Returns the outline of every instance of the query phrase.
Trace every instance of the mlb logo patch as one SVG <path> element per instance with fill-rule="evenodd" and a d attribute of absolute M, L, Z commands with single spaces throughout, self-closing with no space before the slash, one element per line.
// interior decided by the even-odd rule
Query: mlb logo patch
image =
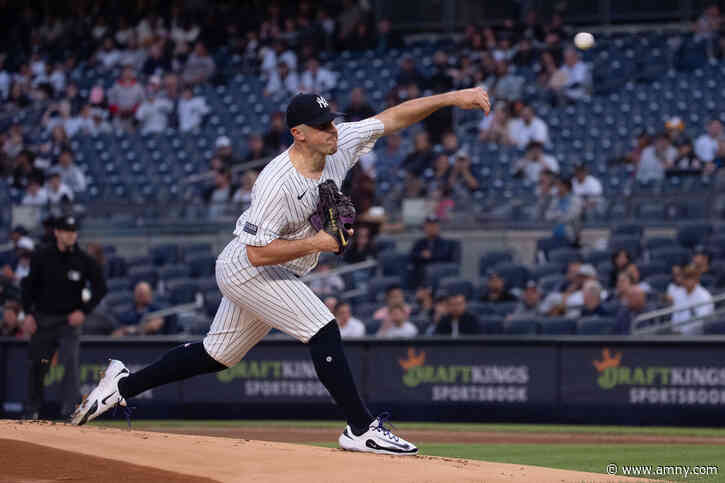
<path fill-rule="evenodd" d="M 249 222 L 246 222 L 244 226 L 243 231 L 252 235 L 256 235 L 258 230 L 257 226 Z"/>

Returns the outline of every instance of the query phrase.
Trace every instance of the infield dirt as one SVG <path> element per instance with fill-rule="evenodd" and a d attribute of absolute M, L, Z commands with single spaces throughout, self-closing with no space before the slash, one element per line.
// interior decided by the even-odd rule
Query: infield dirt
<path fill-rule="evenodd" d="M 0 421 L 0 482 L 53 482 L 60 481 L 91 482 L 142 481 L 187 482 L 194 481 L 239 482 L 243 481 L 268 482 L 302 481 L 359 483 L 380 480 L 402 482 L 568 482 L 622 481 L 627 479 L 605 475 L 521 465 L 424 456 L 412 457 L 399 457 L 349 453 L 335 449 L 235 438 L 125 430 L 99 427 L 75 427 L 60 423 Z"/>

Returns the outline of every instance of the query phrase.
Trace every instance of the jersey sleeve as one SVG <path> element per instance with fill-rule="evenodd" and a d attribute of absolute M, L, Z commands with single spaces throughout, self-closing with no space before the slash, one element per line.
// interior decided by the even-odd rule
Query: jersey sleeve
<path fill-rule="evenodd" d="M 287 221 L 287 212 L 286 191 L 270 179 L 262 180 L 258 179 L 252 189 L 250 206 L 243 216 L 239 219 L 234 233 L 243 244 L 257 246 L 265 246 L 280 237 L 281 232 Z"/>
<path fill-rule="evenodd" d="M 341 151 L 346 162 L 346 168 L 349 169 L 358 161 L 361 156 L 371 151 L 377 140 L 383 135 L 384 129 L 383 123 L 377 119 L 373 117 L 357 122 L 342 123 L 337 126 L 338 132 L 338 150 Z"/>

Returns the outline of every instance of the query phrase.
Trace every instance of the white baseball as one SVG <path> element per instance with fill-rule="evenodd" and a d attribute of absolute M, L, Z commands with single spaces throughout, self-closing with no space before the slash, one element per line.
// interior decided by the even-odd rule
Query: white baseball
<path fill-rule="evenodd" d="M 577 48 L 584 50 L 591 48 L 594 44 L 594 38 L 592 34 L 587 32 L 580 32 L 575 35 L 574 39 L 574 43 Z"/>

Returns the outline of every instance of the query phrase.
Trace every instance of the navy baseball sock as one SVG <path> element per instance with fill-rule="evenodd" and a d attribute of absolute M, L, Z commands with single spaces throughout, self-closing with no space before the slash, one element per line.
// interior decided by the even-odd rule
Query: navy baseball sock
<path fill-rule="evenodd" d="M 354 434 L 358 436 L 368 430 L 370 424 L 374 419 L 359 395 L 343 349 L 338 323 L 334 319 L 318 331 L 309 341 L 310 353 L 319 379 L 342 409 L 349 424 Z"/>
<path fill-rule="evenodd" d="M 123 397 L 127 399 L 135 396 L 149 389 L 169 383 L 189 378 L 201 374 L 217 372 L 228 368 L 208 355 L 201 342 L 181 345 L 170 350 L 149 366 L 120 380 L 118 384 L 119 391 Z"/>

